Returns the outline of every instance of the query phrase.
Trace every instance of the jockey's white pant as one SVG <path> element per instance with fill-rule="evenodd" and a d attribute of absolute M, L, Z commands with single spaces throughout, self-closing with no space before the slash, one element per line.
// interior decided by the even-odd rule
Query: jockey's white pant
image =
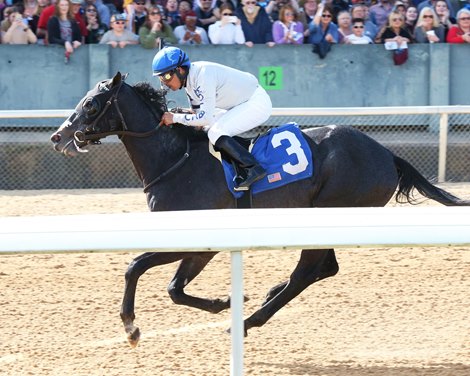
<path fill-rule="evenodd" d="M 235 136 L 250 130 L 264 123 L 270 116 L 272 112 L 272 103 L 270 98 L 266 91 L 259 85 L 249 100 L 229 110 L 217 109 L 215 115 L 215 121 L 208 129 L 206 128 L 210 142 L 214 144 L 220 136 Z"/>

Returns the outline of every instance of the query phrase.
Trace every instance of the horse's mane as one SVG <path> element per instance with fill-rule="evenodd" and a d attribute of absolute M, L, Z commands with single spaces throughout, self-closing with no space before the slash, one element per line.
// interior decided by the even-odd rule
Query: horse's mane
<path fill-rule="evenodd" d="M 145 101 L 148 105 L 159 113 L 162 113 L 167 110 L 167 104 L 165 95 L 166 91 L 161 89 L 157 89 L 152 86 L 149 82 L 137 82 L 133 87 L 136 91 Z M 171 128 L 176 131 L 181 135 L 195 141 L 200 140 L 208 140 L 207 135 L 205 131 L 196 128 L 191 126 L 176 125 Z"/>

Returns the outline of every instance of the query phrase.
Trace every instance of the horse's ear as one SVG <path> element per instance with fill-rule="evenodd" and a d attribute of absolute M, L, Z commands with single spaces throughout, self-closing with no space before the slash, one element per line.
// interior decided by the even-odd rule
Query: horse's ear
<path fill-rule="evenodd" d="M 122 76 L 120 72 L 118 71 L 114 77 L 112 79 L 112 86 L 115 86 L 120 84 L 122 79 Z"/>

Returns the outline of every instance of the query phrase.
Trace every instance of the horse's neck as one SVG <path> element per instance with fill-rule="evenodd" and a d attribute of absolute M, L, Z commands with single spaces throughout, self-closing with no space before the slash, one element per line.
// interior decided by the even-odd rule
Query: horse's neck
<path fill-rule="evenodd" d="M 130 137 L 123 137 L 122 141 L 132 162 L 137 173 L 145 186 L 158 177 L 167 171 L 183 156 L 186 151 L 186 140 L 176 134 L 169 129 L 159 129 L 153 135 L 144 138 Z"/>

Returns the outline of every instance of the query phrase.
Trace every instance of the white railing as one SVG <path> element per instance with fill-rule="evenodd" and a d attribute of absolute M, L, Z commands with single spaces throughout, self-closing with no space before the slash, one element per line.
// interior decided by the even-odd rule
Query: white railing
<path fill-rule="evenodd" d="M 305 107 L 293 108 L 274 108 L 271 116 L 350 116 L 373 115 L 388 115 L 403 114 L 407 115 L 420 114 L 434 114 L 440 116 L 439 127 L 438 131 L 439 135 L 438 177 L 438 182 L 445 182 L 446 178 L 447 147 L 448 127 L 448 114 L 470 114 L 470 106 L 419 106 L 399 107 L 393 106 L 391 107 L 368 107 L 332 108 L 309 108 Z M 67 118 L 74 110 L 69 110 L 12 110 L 0 111 L 0 119 L 7 119 L 48 118 Z"/>
<path fill-rule="evenodd" d="M 0 217 L 0 253 L 41 252 L 41 253 L 128 250 L 150 249 L 164 251 L 231 251 L 232 292 L 231 297 L 232 332 L 231 376 L 243 375 L 243 303 L 242 250 L 293 249 L 314 249 L 344 247 L 367 248 L 375 247 L 434 246 L 470 246 L 470 207 L 401 207 L 397 208 L 319 208 L 297 209 L 253 209 L 249 211 L 238 209 L 126 214 L 58 216 L 46 217 Z"/>

